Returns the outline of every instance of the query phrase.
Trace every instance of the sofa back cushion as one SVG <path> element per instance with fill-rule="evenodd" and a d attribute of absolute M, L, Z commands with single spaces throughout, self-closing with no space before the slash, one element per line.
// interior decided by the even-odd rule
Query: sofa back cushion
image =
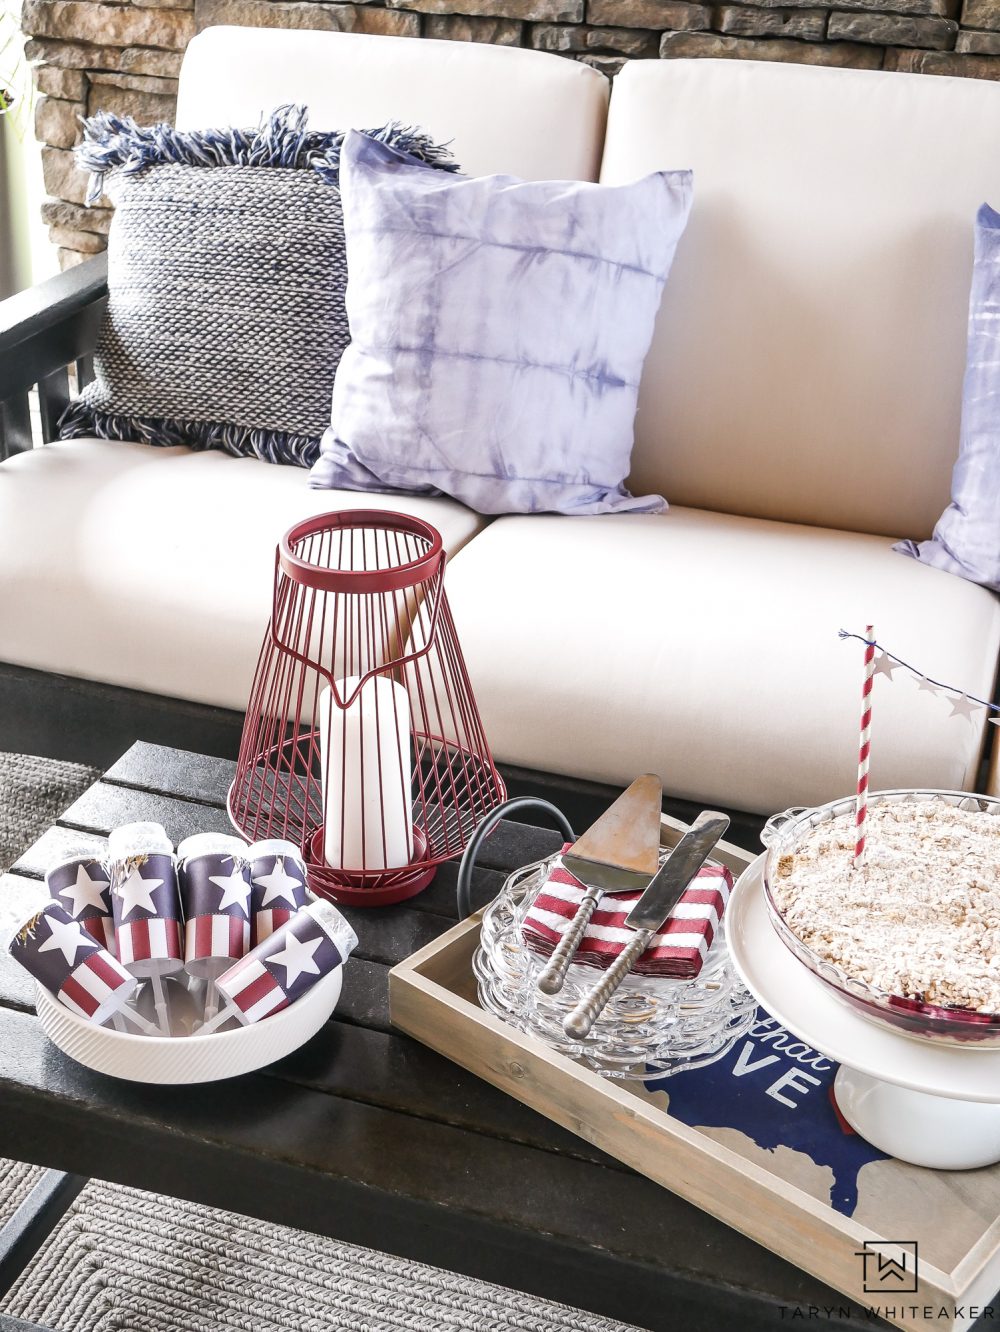
<path fill-rule="evenodd" d="M 601 181 L 615 184 L 665 168 L 693 168 L 695 203 L 678 251 L 642 381 L 631 487 L 634 493 L 658 491 L 682 505 L 888 535 L 928 536 L 948 499 L 950 474 L 957 455 L 975 215 L 983 199 L 1000 200 L 1000 87 L 979 80 L 706 59 L 631 62 L 618 77 L 613 90 Z"/>
<path fill-rule="evenodd" d="M 609 89 L 608 79 L 590 67 L 548 53 L 480 44 L 331 32 L 213 26 L 195 37 L 187 48 L 181 70 L 177 114 L 178 128 L 257 122 L 261 111 L 287 101 L 307 105 L 312 129 L 363 129 L 396 120 L 421 127 L 439 142 L 448 142 L 463 170 L 472 176 L 505 171 L 532 180 L 554 178 L 596 180 L 600 164 Z"/>

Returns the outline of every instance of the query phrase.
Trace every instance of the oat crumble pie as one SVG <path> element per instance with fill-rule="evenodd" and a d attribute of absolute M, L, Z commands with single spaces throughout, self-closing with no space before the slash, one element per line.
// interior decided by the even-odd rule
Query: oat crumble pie
<path fill-rule="evenodd" d="M 1000 1014 L 1000 816 L 958 809 L 939 801 L 903 801 L 869 806 L 866 863 L 860 870 L 853 869 L 854 815 L 843 815 L 813 827 L 792 850 L 781 856 L 770 891 L 789 929 L 821 958 L 840 967 L 849 976 L 885 992 L 937 1005 Z"/>

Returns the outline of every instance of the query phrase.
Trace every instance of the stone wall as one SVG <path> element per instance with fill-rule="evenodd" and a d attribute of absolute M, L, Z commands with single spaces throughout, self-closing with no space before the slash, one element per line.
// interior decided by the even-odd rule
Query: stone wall
<path fill-rule="evenodd" d="M 82 208 L 85 179 L 73 167 L 71 148 L 80 136 L 78 117 L 102 109 L 133 115 L 142 123 L 172 118 L 182 51 L 196 31 L 219 24 L 328 29 L 528 46 L 588 62 L 612 77 L 627 59 L 717 56 L 1000 78 L 1000 0 L 836 0 L 833 9 L 811 0 L 702 3 L 698 0 L 388 0 L 384 3 L 328 3 L 323 0 L 133 0 L 129 3 L 105 3 L 101 0 L 25 0 L 22 27 L 28 37 L 27 54 L 37 66 L 36 135 L 42 147 L 45 187 L 50 196 L 42 210 L 64 267 L 102 249 L 110 218 L 109 210 Z"/>

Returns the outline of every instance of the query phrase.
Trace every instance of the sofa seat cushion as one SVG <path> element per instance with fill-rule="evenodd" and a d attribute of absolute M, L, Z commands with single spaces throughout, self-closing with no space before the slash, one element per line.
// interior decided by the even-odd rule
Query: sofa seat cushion
<path fill-rule="evenodd" d="M 452 554 L 483 527 L 484 519 L 448 500 L 310 490 L 302 470 L 175 447 L 154 450 L 135 444 L 82 439 L 62 442 L 16 456 L 0 465 L 0 661 L 225 707 L 244 709 L 270 609 L 277 541 L 293 523 L 311 515 L 342 508 L 402 510 L 434 524 Z"/>
<path fill-rule="evenodd" d="M 839 627 L 862 632 L 869 621 L 891 651 L 936 679 L 989 699 L 1000 645 L 1000 602 L 983 589 L 894 554 L 887 539 L 674 507 L 663 516 L 502 517 L 460 553 L 448 571 L 448 592 L 487 733 L 500 761 L 622 785 L 644 770 L 661 774 L 668 794 L 766 814 L 797 803 L 809 805 L 849 793 L 855 786 L 862 675 L 862 646 L 838 640 Z M 950 705 L 898 669 L 892 682 L 879 676 L 874 689 L 872 788 L 913 786 L 970 787 L 975 781 L 986 716 L 952 717 Z"/>

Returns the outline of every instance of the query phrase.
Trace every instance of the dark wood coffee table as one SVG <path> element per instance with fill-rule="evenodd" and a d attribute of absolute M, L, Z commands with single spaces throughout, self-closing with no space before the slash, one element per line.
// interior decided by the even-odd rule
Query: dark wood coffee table
<path fill-rule="evenodd" d="M 65 1057 L 43 1037 L 34 1013 L 32 984 L 3 951 L 0 961 L 0 1155 L 169 1194 L 354 1242 L 503 1284 L 655 1330 L 773 1329 L 808 1316 L 809 1306 L 833 1308 L 823 1325 L 871 1327 L 859 1314 L 844 1316 L 843 1297 L 390 1027 L 388 1015 L 387 970 L 455 923 L 455 864 L 447 864 L 427 891 L 403 906 L 347 911 L 360 936 L 334 1020 L 300 1051 L 264 1072 L 217 1084 L 173 1088 L 136 1085 L 93 1073 Z M 116 825 L 139 818 L 160 821 L 175 842 L 198 830 L 230 831 L 224 802 L 233 764 L 139 742 L 72 806 L 0 883 L 0 930 L 7 931 L 45 900 L 42 872 L 71 840 L 104 836 Z M 553 831 L 505 822 L 485 846 L 474 884 L 474 906 L 493 897 L 510 871 L 551 851 L 559 839 Z"/>

